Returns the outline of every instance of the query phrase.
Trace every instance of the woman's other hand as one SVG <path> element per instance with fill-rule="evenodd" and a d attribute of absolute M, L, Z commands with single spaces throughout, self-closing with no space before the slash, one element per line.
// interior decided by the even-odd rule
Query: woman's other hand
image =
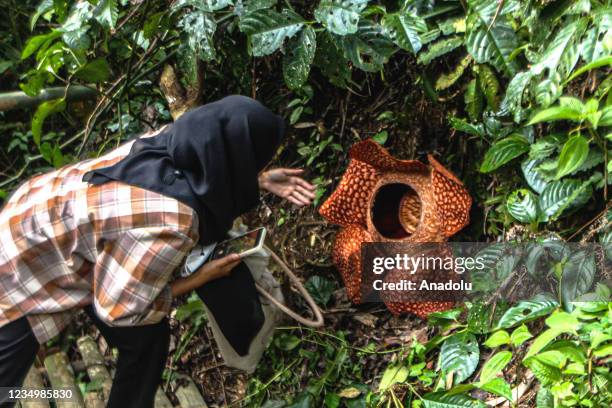
<path fill-rule="evenodd" d="M 280 197 L 285 199 L 298 206 L 310 205 L 315 197 L 315 187 L 299 176 L 303 173 L 303 169 L 278 168 L 263 172 L 259 175 L 259 183 L 260 187 Z"/>
<path fill-rule="evenodd" d="M 238 254 L 230 254 L 230 255 L 206 263 L 193 274 L 185 278 L 181 278 L 176 280 L 170 284 L 171 291 L 173 298 L 189 292 L 209 282 L 229 275 L 234 267 L 235 267 L 240 263 L 241 259 Z"/>

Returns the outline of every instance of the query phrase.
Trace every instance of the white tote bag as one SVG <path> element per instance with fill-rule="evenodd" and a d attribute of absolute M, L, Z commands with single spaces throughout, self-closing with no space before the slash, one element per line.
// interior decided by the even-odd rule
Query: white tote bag
<path fill-rule="evenodd" d="M 273 335 L 274 330 L 286 315 L 301 323 L 310 327 L 320 327 L 324 324 L 322 313 L 299 279 L 273 251 L 266 246 L 243 260 L 251 272 L 258 292 L 264 316 L 264 323 L 258 333 L 250 344 L 248 353 L 242 357 L 237 353 L 223 334 L 213 315 L 204 304 L 208 319 L 209 325 L 224 361 L 227 366 L 237 368 L 249 373 L 254 371 Z M 314 319 L 310 320 L 301 316 L 286 306 L 280 283 L 276 279 L 269 268 L 270 260 L 274 261 L 287 276 L 306 302 L 312 311 Z M 229 232 L 230 237 L 235 237 L 244 234 L 248 229 L 241 224 Z M 209 253 L 214 245 L 209 248 Z"/>

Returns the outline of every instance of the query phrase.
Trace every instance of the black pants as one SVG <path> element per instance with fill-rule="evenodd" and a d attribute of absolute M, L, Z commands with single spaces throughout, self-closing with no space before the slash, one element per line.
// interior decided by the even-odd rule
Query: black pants
<path fill-rule="evenodd" d="M 167 318 L 154 325 L 127 327 L 117 327 L 109 326 L 100 320 L 89 306 L 86 311 L 110 346 L 118 349 L 119 353 L 116 370 L 107 407 L 123 407 L 146 408 L 154 406 L 155 393 L 160 383 L 168 352 L 170 333 Z M 0 387 L 21 387 L 24 379 L 34 360 L 39 346 L 26 318 L 22 318 L 0 328 Z M 0 403 L 2 407 L 11 405 Z"/>

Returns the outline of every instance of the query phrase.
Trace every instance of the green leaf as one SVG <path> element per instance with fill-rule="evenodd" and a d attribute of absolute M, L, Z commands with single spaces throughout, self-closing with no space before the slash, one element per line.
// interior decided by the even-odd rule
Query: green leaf
<path fill-rule="evenodd" d="M 537 104 L 545 108 L 548 107 L 561 96 L 562 91 L 562 87 L 560 83 L 560 76 L 555 73 L 550 77 L 543 80 L 538 83 L 535 90 L 535 95 Z"/>
<path fill-rule="evenodd" d="M 38 51 L 44 43 L 47 47 L 50 45 L 51 41 L 61 36 L 62 34 L 60 31 L 54 30 L 49 33 L 38 35 L 31 37 L 27 40 L 26 44 L 21 54 L 21 59 L 26 59 L 31 56 L 34 52 Z"/>
<path fill-rule="evenodd" d="M 516 123 L 520 122 L 523 117 L 523 99 L 525 91 L 534 74 L 530 71 L 525 71 L 517 74 L 513 77 L 507 87 L 505 95 L 500 107 L 500 113 L 503 114 L 513 113 L 513 118 Z"/>
<path fill-rule="evenodd" d="M 479 357 L 479 352 L 478 343 L 474 335 L 470 333 L 465 332 L 453 335 L 446 340 L 442 345 L 440 352 L 440 368 L 446 374 L 453 372 L 453 379 L 455 384 L 460 383 L 472 375 L 478 365 Z"/>
<path fill-rule="evenodd" d="M 213 39 L 214 34 L 216 30 L 216 23 L 213 15 L 199 10 L 195 10 L 186 14 L 179 20 L 178 25 L 182 30 L 184 41 L 179 48 L 184 49 L 183 53 L 191 54 L 191 57 L 200 58 L 205 61 L 210 61 L 214 59 L 216 54 Z"/>
<path fill-rule="evenodd" d="M 485 342 L 484 345 L 490 348 L 495 348 L 500 346 L 505 345 L 510 343 L 510 337 L 508 333 L 504 330 L 494 332 Z"/>
<path fill-rule="evenodd" d="M 241 31 L 248 35 L 252 54 L 254 56 L 263 56 L 271 54 L 280 48 L 286 38 L 291 37 L 297 33 L 304 25 L 304 21 L 302 17 L 296 13 L 288 9 L 284 9 L 282 14 L 270 9 L 262 9 L 246 14 L 240 19 L 239 26 Z"/>
<path fill-rule="evenodd" d="M 571 255 L 563 267 L 563 271 L 560 290 L 563 302 L 566 309 L 570 308 L 569 304 L 574 301 L 580 296 L 589 291 L 593 284 L 597 268 L 594 253 L 589 251 L 578 251 L 571 254 Z M 567 324 L 578 324 L 574 318 L 569 320 Z"/>
<path fill-rule="evenodd" d="M 601 114 L 601 115 L 598 122 L 598 126 L 612 126 L 612 106 L 607 106 L 602 109 Z"/>
<path fill-rule="evenodd" d="M 40 147 L 42 132 L 42 127 L 45 120 L 48 116 L 54 113 L 60 112 L 64 110 L 66 106 L 66 101 L 62 98 L 44 102 L 39 105 L 33 117 L 31 127 L 32 125 L 32 133 L 35 144 Z"/>
<path fill-rule="evenodd" d="M 344 35 L 356 33 L 358 29 L 358 25 L 361 11 L 366 7 L 369 0 L 321 0 L 314 13 L 316 20 L 325 26 L 332 33 L 339 35 Z"/>
<path fill-rule="evenodd" d="M 556 178 L 559 179 L 568 174 L 570 174 L 580 167 L 587 157 L 589 152 L 589 143 L 587 139 L 579 134 L 567 140 L 563 147 L 559 157 Z"/>
<path fill-rule="evenodd" d="M 517 328 L 513 331 L 510 337 L 511 343 L 515 348 L 523 344 L 524 342 L 533 337 L 529 331 L 526 325 L 523 324 Z"/>
<path fill-rule="evenodd" d="M 346 57 L 350 59 L 355 66 L 360 69 L 367 72 L 376 72 L 382 69 L 384 65 L 395 51 L 393 44 L 385 35 L 381 26 L 375 23 L 365 20 L 359 22 L 359 28 L 356 33 L 344 36 L 340 38 L 342 48 Z"/>
<path fill-rule="evenodd" d="M 535 376 L 544 386 L 548 386 L 556 382 L 561 378 L 561 374 L 560 369 L 546 365 L 535 359 L 528 359 L 524 364 L 532 371 Z"/>
<path fill-rule="evenodd" d="M 492 356 L 483 366 L 480 377 L 480 383 L 485 384 L 495 378 L 498 373 L 502 372 L 502 371 L 512 359 L 512 353 L 509 351 L 500 351 Z"/>
<path fill-rule="evenodd" d="M 42 0 L 36 8 L 35 12 L 32 16 L 30 20 L 30 31 L 34 31 L 34 27 L 35 27 L 39 17 L 45 14 L 54 8 L 54 0 Z"/>
<path fill-rule="evenodd" d="M 334 283 L 330 280 L 326 278 L 319 276 L 315 275 L 310 277 L 306 282 L 305 286 L 308 291 L 316 302 L 324 307 L 328 303 L 335 289 Z"/>
<path fill-rule="evenodd" d="M 521 164 L 521 168 L 526 181 L 531 188 L 540 195 L 548 184 L 548 182 L 538 169 L 538 167 L 542 162 L 542 160 L 537 160 L 527 159 Z"/>
<path fill-rule="evenodd" d="M 436 91 L 444 90 L 449 88 L 459 80 L 465 71 L 472 61 L 472 56 L 466 55 L 450 72 L 442 74 L 439 76 L 435 83 L 435 87 L 434 87 Z"/>
<path fill-rule="evenodd" d="M 548 350 L 550 351 L 545 351 L 535 355 L 531 357 L 537 360 L 544 364 L 554 367 L 559 368 L 563 368 L 567 361 L 567 357 L 561 352 L 557 350 Z"/>
<path fill-rule="evenodd" d="M 463 119 L 450 116 L 449 121 L 452 127 L 458 131 L 477 136 L 485 136 L 483 125 L 479 123 L 477 124 L 472 124 Z"/>
<path fill-rule="evenodd" d="M 302 340 L 298 337 L 292 334 L 284 333 L 274 338 L 274 344 L 280 349 L 284 351 L 290 351 L 294 349 L 301 344 Z"/>
<path fill-rule="evenodd" d="M 372 137 L 372 141 L 373 140 L 379 144 L 382 145 L 384 145 L 388 139 L 388 132 L 386 131 L 381 131 Z"/>
<path fill-rule="evenodd" d="M 317 47 L 314 61 L 314 65 L 318 67 L 326 78 L 334 85 L 342 88 L 346 87 L 351 78 L 351 72 L 348 61 L 334 39 L 332 35 L 327 32 L 322 32 L 317 35 Z"/>
<path fill-rule="evenodd" d="M 507 399 L 508 401 L 512 401 L 512 397 L 511 388 L 509 384 L 502 378 L 495 378 L 484 384 L 478 384 L 478 388 L 488 392 L 502 397 Z"/>
<path fill-rule="evenodd" d="M 295 90 L 301 88 L 307 80 L 310 72 L 310 68 L 315 56 L 316 50 L 316 34 L 312 27 L 307 26 L 303 28 L 299 35 L 290 40 L 283 62 L 283 73 L 285 82 L 290 89 Z"/>
<path fill-rule="evenodd" d="M 563 212 L 570 208 L 576 208 L 587 202 L 591 197 L 592 189 L 589 181 L 584 181 L 572 179 L 563 179 L 551 183 L 546 186 L 539 198 L 539 207 L 543 217 L 542 221 L 554 220 L 561 216 Z"/>
<path fill-rule="evenodd" d="M 529 357 L 536 355 L 538 353 L 548 345 L 563 332 L 552 328 L 546 330 L 539 335 L 535 339 L 529 348 L 527 353 L 524 358 L 524 361 L 528 361 Z"/>
<path fill-rule="evenodd" d="M 476 69 L 481 90 L 482 90 L 486 98 L 489 108 L 495 111 L 499 108 L 499 98 L 498 96 L 500 88 L 500 85 L 493 70 L 487 65 L 478 65 Z"/>
<path fill-rule="evenodd" d="M 612 343 L 608 343 L 608 344 L 602 346 L 598 348 L 593 351 L 593 356 L 597 358 L 603 358 L 612 355 Z"/>
<path fill-rule="evenodd" d="M 558 72 L 562 78 L 568 77 L 578 60 L 579 55 L 577 38 L 579 38 L 584 31 L 586 25 L 584 19 L 579 19 L 572 23 L 563 25 L 555 37 L 548 45 L 538 62 L 532 66 L 531 71 L 536 75 L 541 74 L 546 68 L 550 72 Z"/>
<path fill-rule="evenodd" d="M 542 122 L 547 122 L 561 120 L 580 121 L 582 118 L 582 112 L 576 110 L 572 108 L 560 106 L 555 106 L 540 111 L 534 115 L 528 123 L 528 126 L 531 125 Z"/>
<path fill-rule="evenodd" d="M 108 63 L 104 58 L 100 57 L 89 62 L 84 65 L 77 70 L 74 75 L 78 78 L 88 82 L 98 83 L 107 81 L 110 75 L 110 67 Z"/>
<path fill-rule="evenodd" d="M 498 323 L 498 328 L 509 328 L 548 314 L 560 305 L 555 300 L 549 299 L 532 299 L 534 300 L 522 301 L 520 302 L 506 311 Z"/>
<path fill-rule="evenodd" d="M 405 50 L 415 54 L 421 49 L 422 45 L 419 33 L 425 32 L 427 28 L 425 21 L 417 15 L 406 12 L 399 12 L 385 15 L 382 20 L 381 24 L 386 34 L 396 45 Z"/>
<path fill-rule="evenodd" d="M 435 59 L 448 53 L 459 47 L 464 43 L 462 37 L 457 36 L 453 36 L 442 39 L 432 44 L 424 51 L 419 53 L 417 61 L 421 64 L 426 65 Z"/>
<path fill-rule="evenodd" d="M 480 168 L 480 172 L 487 173 L 492 171 L 502 166 L 517 157 L 523 154 L 529 150 L 529 143 L 525 137 L 519 134 L 514 134 L 497 142 L 486 152 L 483 162 Z"/>
<path fill-rule="evenodd" d="M 612 38 L 612 17 L 610 17 L 610 11 L 608 8 L 608 14 L 600 15 L 595 14 L 593 21 L 595 24 L 587 32 L 580 46 L 580 53 L 584 61 L 591 63 L 603 57 L 610 57 L 612 45 L 610 41 Z"/>
<path fill-rule="evenodd" d="M 526 189 L 520 189 L 514 191 L 508 198 L 506 204 L 507 209 L 510 215 L 519 221 L 525 223 L 534 223 L 538 218 L 537 197 L 528 190 Z"/>
<path fill-rule="evenodd" d="M 612 65 L 612 56 L 605 56 L 603 57 L 583 66 L 578 69 L 566 80 L 564 84 L 565 84 L 571 81 L 584 73 L 597 68 L 608 65 Z"/>
<path fill-rule="evenodd" d="M 409 370 L 406 366 L 398 364 L 393 364 L 388 366 L 383 374 L 381 381 L 379 385 L 378 391 L 381 392 L 385 391 L 391 387 L 395 384 L 405 382 L 408 377 Z"/>
<path fill-rule="evenodd" d="M 540 389 L 537 394 L 536 401 L 536 408 L 554 408 L 554 397 L 550 390 L 544 387 L 540 387 Z"/>
<path fill-rule="evenodd" d="M 482 92 L 478 83 L 477 79 L 473 79 L 468 85 L 466 91 L 464 95 L 464 99 L 466 106 L 466 110 L 471 120 L 474 122 L 478 121 L 482 115 L 482 111 L 484 107 L 484 96 Z"/>
<path fill-rule="evenodd" d="M 481 63 L 489 63 L 502 72 L 511 76 L 515 74 L 517 70 L 517 63 L 510 58 L 512 53 L 519 43 L 513 29 L 507 22 L 499 18 L 492 25 L 480 24 L 476 29 L 468 29 L 465 43 L 469 53 L 473 56 L 476 62 Z"/>
<path fill-rule="evenodd" d="M 277 0 L 235 0 L 234 13 L 239 16 L 258 10 L 271 8 L 277 4 Z"/>
<path fill-rule="evenodd" d="M 485 407 L 483 402 L 472 398 L 463 394 L 451 394 L 444 392 L 434 392 L 423 395 L 422 400 L 425 408 L 481 408 Z"/>
<path fill-rule="evenodd" d="M 108 29 L 114 29 L 117 21 L 118 15 L 118 11 L 117 4 L 116 0 L 99 0 L 94 10 L 94 14 L 97 21 L 104 27 Z"/>

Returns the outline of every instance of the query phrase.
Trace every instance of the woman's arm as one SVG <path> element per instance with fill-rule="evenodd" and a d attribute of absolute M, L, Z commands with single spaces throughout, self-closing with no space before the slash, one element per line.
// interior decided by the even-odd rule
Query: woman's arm
<path fill-rule="evenodd" d="M 220 278 L 229 275 L 233 268 L 239 264 L 241 259 L 238 254 L 232 254 L 225 257 L 206 263 L 197 271 L 191 275 L 185 278 L 180 278 L 172 282 L 170 286 L 172 297 L 177 297 L 187 293 L 209 282 Z"/>

